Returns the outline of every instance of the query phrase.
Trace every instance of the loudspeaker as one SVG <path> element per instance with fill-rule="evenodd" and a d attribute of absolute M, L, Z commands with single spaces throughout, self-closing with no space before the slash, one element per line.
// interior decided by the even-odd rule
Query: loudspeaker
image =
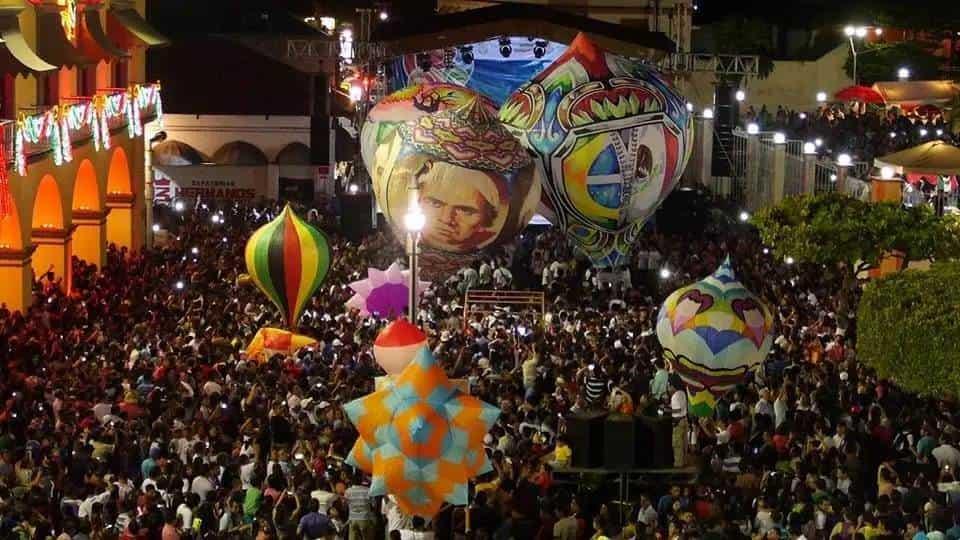
<path fill-rule="evenodd" d="M 600 468 L 603 464 L 604 424 L 605 412 L 582 412 L 566 418 L 566 435 L 572 451 L 572 466 L 579 468 Z"/>
<path fill-rule="evenodd" d="M 604 467 L 612 469 L 632 469 L 637 467 L 638 449 L 636 437 L 637 423 L 634 417 L 617 414 L 610 414 L 604 424 L 604 437 L 603 441 L 604 459 Z"/>
<path fill-rule="evenodd" d="M 672 423 L 670 417 L 656 417 L 642 416 L 637 418 L 635 423 L 637 436 L 636 441 L 637 447 L 638 468 L 664 469 L 673 467 L 672 428 Z"/>
<path fill-rule="evenodd" d="M 342 194 L 339 196 L 341 207 L 341 229 L 344 235 L 349 239 L 353 241 L 358 241 L 371 231 L 372 227 L 372 206 L 373 202 L 371 194 L 367 193 L 352 194 L 354 195 Z"/>

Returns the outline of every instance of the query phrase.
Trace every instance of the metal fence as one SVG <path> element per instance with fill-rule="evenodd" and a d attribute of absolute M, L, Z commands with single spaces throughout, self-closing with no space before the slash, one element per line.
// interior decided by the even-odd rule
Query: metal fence
<path fill-rule="evenodd" d="M 771 139 L 761 139 L 757 143 L 758 160 L 748 160 L 748 165 L 752 168 L 749 182 L 750 190 L 748 197 L 748 207 L 752 212 L 769 205 L 772 201 L 772 180 L 775 174 L 775 146 Z"/>
<path fill-rule="evenodd" d="M 779 202 L 779 198 L 805 194 L 823 194 L 837 191 L 841 178 L 846 194 L 863 200 L 870 200 L 874 163 L 863 161 L 855 162 L 846 167 L 839 167 L 831 157 L 814 155 L 814 144 L 799 140 L 785 140 L 774 132 L 749 133 L 739 128 L 734 128 L 725 139 L 714 133 L 714 164 L 722 165 L 720 173 L 730 176 L 713 176 L 705 180 L 715 195 L 751 212 Z M 944 206 L 951 208 L 960 205 L 960 189 L 944 193 Z M 805 147 L 812 152 L 805 154 Z M 708 143 L 700 141 L 701 146 Z"/>
<path fill-rule="evenodd" d="M 739 130 L 734 130 L 732 135 L 733 149 L 730 154 L 732 159 L 730 178 L 728 185 L 724 191 L 724 195 L 732 201 L 743 201 L 745 196 L 746 189 L 747 159 L 747 137 L 745 133 Z"/>
<path fill-rule="evenodd" d="M 797 140 L 789 140 L 786 145 L 786 152 L 784 196 L 794 196 L 803 193 L 803 186 L 804 166 L 803 141 Z"/>
<path fill-rule="evenodd" d="M 832 192 L 836 190 L 836 184 L 838 177 L 838 170 L 836 164 L 831 161 L 825 160 L 818 160 L 815 165 L 814 178 L 814 193 L 818 194 Z"/>

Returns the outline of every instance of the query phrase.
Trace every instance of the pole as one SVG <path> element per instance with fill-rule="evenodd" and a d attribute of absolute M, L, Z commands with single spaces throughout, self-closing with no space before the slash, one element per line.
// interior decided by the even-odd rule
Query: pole
<path fill-rule="evenodd" d="M 854 41 L 852 36 L 850 36 L 849 39 L 853 60 L 853 79 L 854 85 L 858 85 L 857 74 L 857 58 L 858 54 L 856 50 Z"/>
<path fill-rule="evenodd" d="M 408 252 L 410 263 L 409 307 L 409 319 L 412 324 L 416 324 L 417 318 L 417 308 L 416 304 L 417 294 L 416 290 L 418 281 L 417 254 L 417 250 L 419 237 L 419 233 L 415 232 L 408 232 L 407 236 Z"/>

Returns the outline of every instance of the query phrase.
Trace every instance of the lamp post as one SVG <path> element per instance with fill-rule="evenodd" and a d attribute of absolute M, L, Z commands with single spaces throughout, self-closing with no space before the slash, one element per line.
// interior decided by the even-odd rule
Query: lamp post
<path fill-rule="evenodd" d="M 416 179 L 412 178 L 409 185 L 410 199 L 407 211 L 404 217 L 404 227 L 407 232 L 406 245 L 409 258 L 410 274 L 408 315 L 411 323 L 416 324 L 417 307 L 416 303 L 418 278 L 418 246 L 421 232 L 425 225 L 426 218 L 419 205 L 419 191 Z"/>
<path fill-rule="evenodd" d="M 867 29 L 863 27 L 846 26 L 844 29 L 844 33 L 848 38 L 853 59 L 853 77 L 854 85 L 858 85 L 857 70 L 857 62 L 859 53 L 856 49 L 854 41 L 854 37 L 863 39 L 867 34 Z"/>

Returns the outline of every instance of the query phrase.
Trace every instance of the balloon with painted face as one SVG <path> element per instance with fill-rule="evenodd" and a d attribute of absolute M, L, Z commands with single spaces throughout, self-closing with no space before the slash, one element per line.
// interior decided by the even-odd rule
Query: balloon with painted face
<path fill-rule="evenodd" d="M 421 236 L 421 244 L 462 266 L 465 256 L 512 239 L 532 218 L 539 200 L 541 187 L 533 160 L 515 138 L 497 120 L 495 107 L 490 100 L 468 89 L 447 84 L 423 85 L 388 96 L 372 109 L 369 122 L 365 125 L 361 142 L 364 160 L 371 175 L 378 205 L 399 235 L 404 235 L 403 219 L 411 205 L 411 187 L 417 187 L 417 203 L 426 219 Z M 424 269 L 431 270 L 435 261 L 426 253 Z"/>
<path fill-rule="evenodd" d="M 684 383 L 689 397 L 689 412 L 695 416 L 710 416 L 714 411 L 717 399 L 744 379 L 747 372 L 760 364 L 770 351 L 773 338 L 773 317 L 768 307 L 737 280 L 728 257 L 713 274 L 700 281 L 674 291 L 665 301 L 659 311 L 656 327 L 657 337 L 664 351 L 665 358 Z"/>
<path fill-rule="evenodd" d="M 500 119 L 539 159 L 545 178 L 542 213 L 565 232 L 574 245 L 598 267 L 616 266 L 628 261 L 632 246 L 646 222 L 679 181 L 692 149 L 692 119 L 685 102 L 653 68 L 603 50 L 581 33 L 560 57 L 530 82 L 512 94 L 500 109 Z"/>

